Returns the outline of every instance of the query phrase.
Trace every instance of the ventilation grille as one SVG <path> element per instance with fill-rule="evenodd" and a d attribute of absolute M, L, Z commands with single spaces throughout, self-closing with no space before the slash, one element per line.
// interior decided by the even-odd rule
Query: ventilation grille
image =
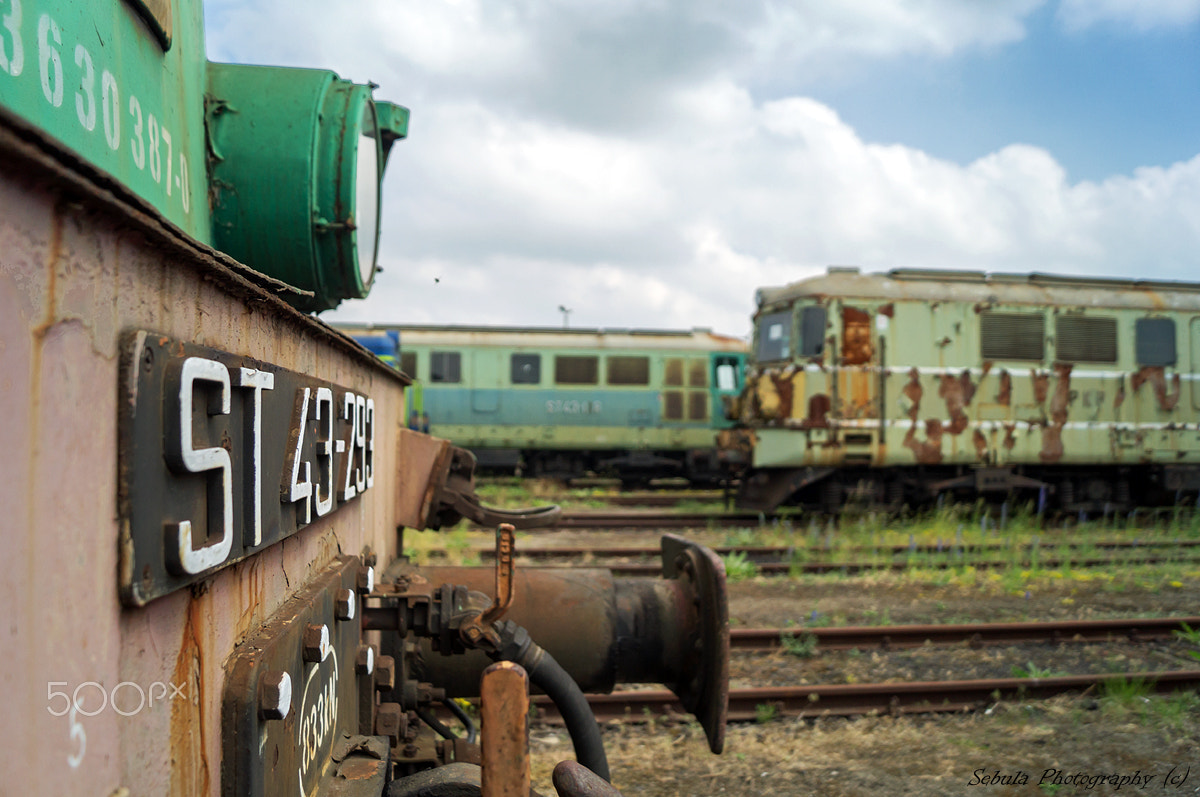
<path fill-rule="evenodd" d="M 981 316 L 981 339 L 982 359 L 987 360 L 1025 360 L 1040 361 L 1044 359 L 1045 316 L 1037 314 L 998 313 L 984 312 Z"/>
<path fill-rule="evenodd" d="M 1117 325 L 1116 318 L 1080 316 L 1060 316 L 1056 322 L 1056 359 L 1065 362 L 1112 363 L 1117 362 Z"/>

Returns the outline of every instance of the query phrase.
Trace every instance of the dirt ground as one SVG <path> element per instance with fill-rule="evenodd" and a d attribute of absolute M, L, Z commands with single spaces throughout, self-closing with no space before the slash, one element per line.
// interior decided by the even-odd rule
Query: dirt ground
<path fill-rule="evenodd" d="M 729 725 L 724 755 L 711 756 L 697 724 L 611 725 L 603 729 L 614 782 L 626 796 L 711 795 L 1037 795 L 1078 793 L 1200 793 L 1200 699 L 1194 694 L 1158 697 L 1133 688 L 1032 702 L 1000 702 L 974 713 L 801 720 L 787 718 Z M 911 583 L 903 579 L 755 579 L 730 585 L 731 624 L 742 627 L 1004 621 L 1200 614 L 1200 577 L 1170 576 L 1108 577 L 1068 573 L 1066 577 L 1037 576 L 1021 581 L 973 578 L 961 583 Z M 1114 644 L 1026 645 L 1002 648 L 929 647 L 905 651 L 821 653 L 805 660 L 784 654 L 735 654 L 732 664 L 734 686 L 1012 676 L 1022 667 L 1058 672 L 1125 672 L 1141 669 L 1200 669 L 1184 643 Z M 555 761 L 571 756 L 570 743 L 561 728 L 535 727 L 532 735 L 535 787 L 552 796 L 549 773 Z"/>

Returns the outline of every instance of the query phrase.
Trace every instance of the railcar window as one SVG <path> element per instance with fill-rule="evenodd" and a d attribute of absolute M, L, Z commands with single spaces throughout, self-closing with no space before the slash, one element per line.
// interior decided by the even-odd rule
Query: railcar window
<path fill-rule="evenodd" d="M 446 352 L 432 351 L 430 357 L 430 378 L 433 383 L 461 383 L 461 352 Z"/>
<path fill-rule="evenodd" d="M 573 356 L 561 355 L 555 357 L 555 380 L 557 384 L 593 385 L 598 383 L 598 356 Z"/>
<path fill-rule="evenodd" d="M 664 420 L 682 420 L 683 416 L 684 400 L 683 391 L 673 390 L 673 391 L 663 391 L 663 416 Z"/>
<path fill-rule="evenodd" d="M 1117 324 L 1115 318 L 1088 316 L 1067 315 L 1057 317 L 1055 324 L 1056 360 L 1067 362 L 1117 363 Z"/>
<path fill-rule="evenodd" d="M 644 356 L 608 356 L 606 360 L 606 371 L 607 385 L 649 385 L 649 358 Z"/>
<path fill-rule="evenodd" d="M 1137 364 L 1141 366 L 1166 366 L 1175 365 L 1177 360 L 1176 349 L 1175 324 L 1171 318 L 1142 318 L 1135 321 L 1135 344 Z"/>
<path fill-rule="evenodd" d="M 1040 361 L 1044 359 L 1045 320 L 1043 314 L 983 312 L 980 316 L 981 328 L 981 351 L 983 360 L 1023 360 Z"/>
<path fill-rule="evenodd" d="M 825 332 L 827 320 L 826 307 L 814 306 L 802 308 L 801 315 L 801 337 L 799 351 L 800 357 L 815 357 L 822 355 L 825 338 Z"/>
<path fill-rule="evenodd" d="M 697 391 L 693 391 L 689 393 L 688 402 L 688 420 L 695 421 L 703 421 L 708 419 L 708 397 L 706 393 Z"/>
<path fill-rule="evenodd" d="M 707 364 L 706 360 L 700 359 L 695 359 L 690 361 L 689 366 L 689 387 L 708 387 Z"/>
<path fill-rule="evenodd" d="M 666 386 L 683 386 L 684 361 L 680 358 L 667 358 L 664 364 L 664 375 L 663 384 Z"/>
<path fill-rule="evenodd" d="M 400 357 L 400 367 L 401 371 L 415 379 L 417 378 L 418 360 L 418 356 L 417 352 L 401 352 Z"/>
<path fill-rule="evenodd" d="M 540 354 L 512 354 L 511 359 L 511 384 L 538 384 L 540 380 Z"/>
<path fill-rule="evenodd" d="M 791 312 L 779 312 L 764 316 L 759 322 L 757 355 L 759 360 L 765 362 L 789 359 L 791 352 Z"/>

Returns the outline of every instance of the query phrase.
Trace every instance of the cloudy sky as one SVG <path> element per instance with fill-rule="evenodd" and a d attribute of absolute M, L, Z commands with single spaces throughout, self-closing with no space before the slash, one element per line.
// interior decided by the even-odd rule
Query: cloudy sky
<path fill-rule="evenodd" d="M 394 147 L 385 181 L 380 275 L 368 300 L 346 304 L 326 318 L 355 321 L 561 326 L 566 306 L 572 327 L 710 328 L 737 336 L 748 333 L 754 288 L 791 282 L 839 264 L 875 271 L 904 266 L 1200 280 L 1200 0 L 355 0 L 207 0 L 205 16 L 210 59 L 327 68 L 349 79 L 379 83 L 376 95 L 412 110 L 409 139 Z"/>

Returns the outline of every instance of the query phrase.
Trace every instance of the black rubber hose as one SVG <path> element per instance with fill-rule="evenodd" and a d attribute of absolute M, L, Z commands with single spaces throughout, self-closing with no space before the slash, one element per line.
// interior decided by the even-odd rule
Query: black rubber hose
<path fill-rule="evenodd" d="M 549 653 L 533 642 L 526 630 L 511 620 L 493 624 L 503 641 L 500 649 L 490 655 L 493 659 L 511 661 L 522 666 L 529 675 L 530 681 L 548 695 L 561 715 L 572 740 L 577 761 L 607 781 L 610 780 L 610 772 L 600 730 L 593 713 L 582 691 L 574 680 Z"/>
<path fill-rule="evenodd" d="M 437 717 L 427 710 L 422 708 L 417 708 L 416 713 L 420 719 L 437 733 L 445 739 L 453 739 L 458 738 L 450 729 L 437 719 Z"/>
<path fill-rule="evenodd" d="M 442 701 L 442 705 L 449 711 L 462 723 L 467 734 L 466 741 L 470 744 L 475 744 L 477 736 L 477 730 L 470 716 L 451 698 L 447 698 Z"/>

